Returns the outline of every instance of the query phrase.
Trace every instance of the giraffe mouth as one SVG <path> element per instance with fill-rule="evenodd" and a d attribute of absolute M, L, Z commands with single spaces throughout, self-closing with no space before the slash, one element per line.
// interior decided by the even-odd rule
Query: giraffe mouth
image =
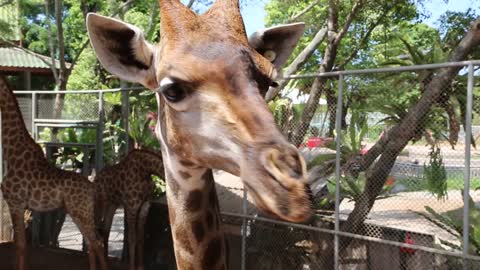
<path fill-rule="evenodd" d="M 268 148 L 258 151 L 253 151 L 247 154 L 246 159 L 241 167 L 241 177 L 248 191 L 257 207 L 270 214 L 291 222 L 303 222 L 309 219 L 312 211 L 311 194 L 310 189 L 306 181 L 306 170 L 303 166 L 303 160 L 295 149 L 286 150 L 283 148 Z"/>

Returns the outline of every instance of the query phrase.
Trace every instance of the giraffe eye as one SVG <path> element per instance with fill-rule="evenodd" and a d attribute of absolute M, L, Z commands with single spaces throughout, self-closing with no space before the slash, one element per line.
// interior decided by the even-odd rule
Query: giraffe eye
<path fill-rule="evenodd" d="M 164 87 L 161 91 L 165 98 L 170 102 L 175 103 L 179 102 L 184 99 L 187 95 L 186 91 L 182 86 L 177 83 L 173 83 Z"/>

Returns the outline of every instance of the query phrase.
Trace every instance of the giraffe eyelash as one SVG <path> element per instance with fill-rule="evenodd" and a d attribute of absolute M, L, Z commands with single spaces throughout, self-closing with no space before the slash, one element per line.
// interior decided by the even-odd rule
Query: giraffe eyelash
<path fill-rule="evenodd" d="M 155 92 L 160 93 L 164 92 L 164 91 L 170 87 L 175 84 L 175 81 L 168 77 L 165 77 L 165 78 L 161 80 L 160 85 L 157 89 L 154 90 Z"/>

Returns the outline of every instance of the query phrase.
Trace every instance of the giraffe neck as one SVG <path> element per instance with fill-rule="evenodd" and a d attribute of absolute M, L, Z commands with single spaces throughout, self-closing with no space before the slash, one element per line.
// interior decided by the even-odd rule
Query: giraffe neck
<path fill-rule="evenodd" d="M 198 270 L 222 270 L 227 269 L 227 247 L 224 234 L 221 228 L 220 211 L 212 170 L 198 167 L 190 161 L 177 157 L 166 143 L 167 133 L 163 110 L 164 106 L 163 101 L 157 93 L 157 99 L 159 107 L 159 116 L 155 134 L 161 140 L 163 161 L 167 185 L 167 198 L 171 228 L 177 266 L 179 270 L 193 269 Z"/>
<path fill-rule="evenodd" d="M 194 169 L 181 166 L 177 166 L 175 171 L 171 168 L 166 168 L 167 182 L 167 196 L 172 234 L 177 265 L 179 270 L 191 269 L 206 270 L 213 270 L 226 269 L 226 256 L 227 254 L 225 238 L 221 226 L 220 214 L 218 200 L 215 189 L 215 184 L 211 169 Z"/>
<path fill-rule="evenodd" d="M 17 157 L 17 156 L 26 152 L 32 153 L 33 152 L 43 157 L 43 153 L 41 149 L 31 137 L 25 126 L 25 122 L 24 121 L 16 99 L 12 91 L 9 87 L 4 77 L 0 77 L 0 107 L 2 119 L 2 143 L 4 160 L 8 161 Z"/>
<path fill-rule="evenodd" d="M 156 175 L 165 180 L 165 176 L 162 157 L 160 152 L 155 152 L 151 150 L 144 149 L 140 150 L 134 149 L 128 154 L 126 159 L 123 160 L 124 165 L 127 166 L 133 162 L 138 162 L 140 167 L 144 171 L 141 173 L 152 174 Z"/>

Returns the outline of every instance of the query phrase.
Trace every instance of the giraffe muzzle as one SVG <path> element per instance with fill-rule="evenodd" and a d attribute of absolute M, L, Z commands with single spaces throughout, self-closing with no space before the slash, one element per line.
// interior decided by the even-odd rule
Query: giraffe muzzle
<path fill-rule="evenodd" d="M 296 148 L 291 145 L 279 145 L 269 146 L 259 150 L 248 153 L 246 166 L 242 166 L 242 178 L 247 188 L 258 207 L 265 211 L 288 221 L 295 222 L 303 222 L 307 220 L 311 217 L 311 196 L 310 189 L 307 183 L 307 175 L 305 162 L 298 152 Z"/>

